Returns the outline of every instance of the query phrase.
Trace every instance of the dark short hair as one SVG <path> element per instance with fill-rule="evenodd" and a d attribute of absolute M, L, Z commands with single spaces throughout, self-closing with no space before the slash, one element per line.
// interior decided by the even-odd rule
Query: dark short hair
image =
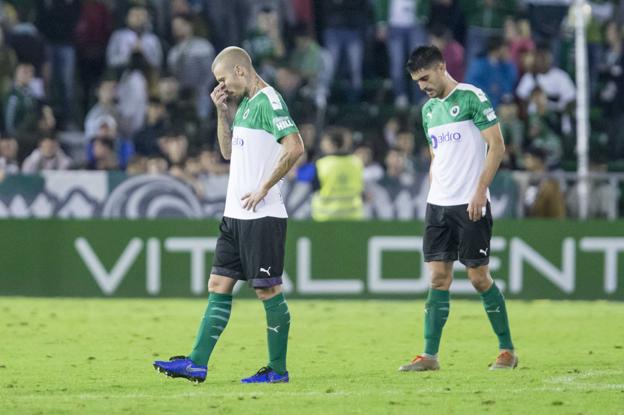
<path fill-rule="evenodd" d="M 346 140 L 345 136 L 348 132 L 347 128 L 341 127 L 330 126 L 324 131 L 323 136 L 331 141 L 334 146 L 338 149 L 342 149 L 344 147 Z"/>
<path fill-rule="evenodd" d="M 524 150 L 525 154 L 530 155 L 544 162 L 547 158 L 547 154 L 545 150 L 543 148 L 533 144 L 531 144 Z"/>
<path fill-rule="evenodd" d="M 488 38 L 486 48 L 488 53 L 496 51 L 502 47 L 505 46 L 505 41 L 503 37 L 499 35 L 493 35 Z"/>
<path fill-rule="evenodd" d="M 38 131 L 36 134 L 37 142 L 39 143 L 44 140 L 48 139 L 54 141 L 58 141 L 58 137 L 54 131 Z"/>
<path fill-rule="evenodd" d="M 411 52 L 409 59 L 406 65 L 406 69 L 411 73 L 413 73 L 423 69 L 429 68 L 438 63 L 444 63 L 444 59 L 440 50 L 436 47 L 431 45 L 432 46 L 422 46 L 418 47 Z"/>
<path fill-rule="evenodd" d="M 174 15 L 172 20 L 176 19 L 180 19 L 184 21 L 188 24 L 192 25 L 193 23 L 193 17 L 191 14 L 187 13 L 179 13 Z"/>

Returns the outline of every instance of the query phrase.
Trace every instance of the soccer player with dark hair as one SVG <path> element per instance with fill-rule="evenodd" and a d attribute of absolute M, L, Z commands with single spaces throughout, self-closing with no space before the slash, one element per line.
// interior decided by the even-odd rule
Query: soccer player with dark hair
<path fill-rule="evenodd" d="M 228 322 L 231 311 L 233 287 L 238 280 L 247 280 L 263 302 L 266 314 L 269 363 L 254 375 L 240 381 L 244 383 L 268 383 L 289 382 L 289 375 L 286 368 L 286 357 L 290 319 L 289 309 L 281 289 L 284 259 L 287 213 L 277 185 L 304 152 L 303 142 L 281 95 L 260 78 L 253 67 L 249 56 L 242 48 L 228 47 L 218 54 L 212 64 L 212 70 L 218 83 L 211 95 L 218 112 L 218 140 L 223 157 L 231 161 L 226 204 L 215 252 L 213 265 L 208 285 L 209 293 L 208 304 L 191 353 L 185 356 L 176 356 L 167 361 L 155 361 L 154 367 L 168 376 L 184 378 L 201 383 L 206 379 L 208 361 L 212 351 Z"/>
<path fill-rule="evenodd" d="M 488 188 L 494 177 L 504 154 L 504 143 L 497 117 L 487 96 L 479 89 L 469 84 L 459 83 L 449 76 L 441 53 L 435 46 L 420 46 L 412 52 L 407 65 L 411 77 L 430 98 L 422 108 L 422 120 L 432 157 L 430 172 L 430 188 L 427 200 L 423 251 L 431 276 L 430 288 L 425 306 L 424 353 L 413 359 L 411 363 L 401 366 L 400 371 L 439 370 L 438 351 L 443 327 L 448 317 L 450 304 L 449 290 L 452 282 L 453 262 L 459 260 L 466 268 L 469 279 L 480 295 L 494 332 L 498 335 L 500 353 L 489 369 L 514 369 L 518 361 L 511 338 L 505 300 L 492 278 L 488 269 L 492 223 Z"/>

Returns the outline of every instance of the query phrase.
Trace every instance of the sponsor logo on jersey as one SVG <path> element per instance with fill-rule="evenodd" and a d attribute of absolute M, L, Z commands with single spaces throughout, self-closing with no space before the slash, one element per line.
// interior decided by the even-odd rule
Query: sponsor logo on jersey
<path fill-rule="evenodd" d="M 458 115 L 460 111 L 460 107 L 458 105 L 454 105 L 454 106 L 450 108 L 450 115 L 454 117 L 456 117 Z"/>
<path fill-rule="evenodd" d="M 488 121 L 492 121 L 496 119 L 497 117 L 495 113 L 493 108 L 488 108 L 483 111 L 483 115 L 487 118 Z"/>
<path fill-rule="evenodd" d="M 238 145 L 240 146 L 244 146 L 244 139 L 243 139 L 239 137 L 233 137 L 232 140 L 232 145 L 234 146 Z"/>
<path fill-rule="evenodd" d="M 273 120 L 274 125 L 276 126 L 279 131 L 283 130 L 290 127 L 294 127 L 294 124 L 290 117 L 284 116 L 280 117 L 275 117 Z"/>
<path fill-rule="evenodd" d="M 451 131 L 438 135 L 432 134 L 430 138 L 431 140 L 431 145 L 434 150 L 439 146 L 445 143 L 451 142 L 460 142 L 462 137 L 460 132 L 449 132 Z"/>

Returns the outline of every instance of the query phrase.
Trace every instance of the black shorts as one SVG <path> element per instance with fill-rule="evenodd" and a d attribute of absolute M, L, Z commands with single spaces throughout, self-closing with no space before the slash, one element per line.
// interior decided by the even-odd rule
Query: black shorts
<path fill-rule="evenodd" d="M 216 246 L 211 274 L 223 276 L 241 280 L 247 280 L 253 288 L 266 288 L 282 284 L 282 276 L 283 272 L 287 219 L 283 218 L 267 217 L 250 220 L 245 220 L 223 217 L 219 227 L 220 233 Z"/>
<path fill-rule="evenodd" d="M 467 210 L 468 204 L 452 206 L 442 206 L 427 204 L 425 220 L 425 229 L 423 243 L 424 262 L 439 261 L 448 262 L 458 260 L 467 267 L 476 267 L 489 264 L 490 244 L 493 223 L 489 201 L 486 207 L 486 215 L 476 222 L 470 221 Z"/>

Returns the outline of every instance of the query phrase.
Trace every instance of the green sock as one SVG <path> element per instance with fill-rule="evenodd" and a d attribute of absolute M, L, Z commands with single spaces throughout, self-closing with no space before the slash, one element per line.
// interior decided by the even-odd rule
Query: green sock
<path fill-rule="evenodd" d="M 268 366 L 281 375 L 286 374 L 286 359 L 289 329 L 290 325 L 290 316 L 288 306 L 283 294 L 279 294 L 267 300 L 263 301 L 266 313 L 267 327 L 267 336 L 269 356 L 269 362 Z"/>
<path fill-rule="evenodd" d="M 430 289 L 428 295 L 427 301 L 425 305 L 425 323 L 424 327 L 425 347 L 425 353 L 429 355 L 435 355 L 438 353 L 442 330 L 448 318 L 450 305 L 450 300 L 449 291 Z"/>
<path fill-rule="evenodd" d="M 193 350 L 189 356 L 194 364 L 202 366 L 206 365 L 219 337 L 225 328 L 230 317 L 232 302 L 232 295 L 228 294 L 210 293 L 208 304 L 199 328 Z"/>
<path fill-rule="evenodd" d="M 514 348 L 511 338 L 508 317 L 506 309 L 504 297 L 494 282 L 489 289 L 481 294 L 484 307 L 490 321 L 491 325 L 499 340 L 499 348 L 513 350 Z"/>

